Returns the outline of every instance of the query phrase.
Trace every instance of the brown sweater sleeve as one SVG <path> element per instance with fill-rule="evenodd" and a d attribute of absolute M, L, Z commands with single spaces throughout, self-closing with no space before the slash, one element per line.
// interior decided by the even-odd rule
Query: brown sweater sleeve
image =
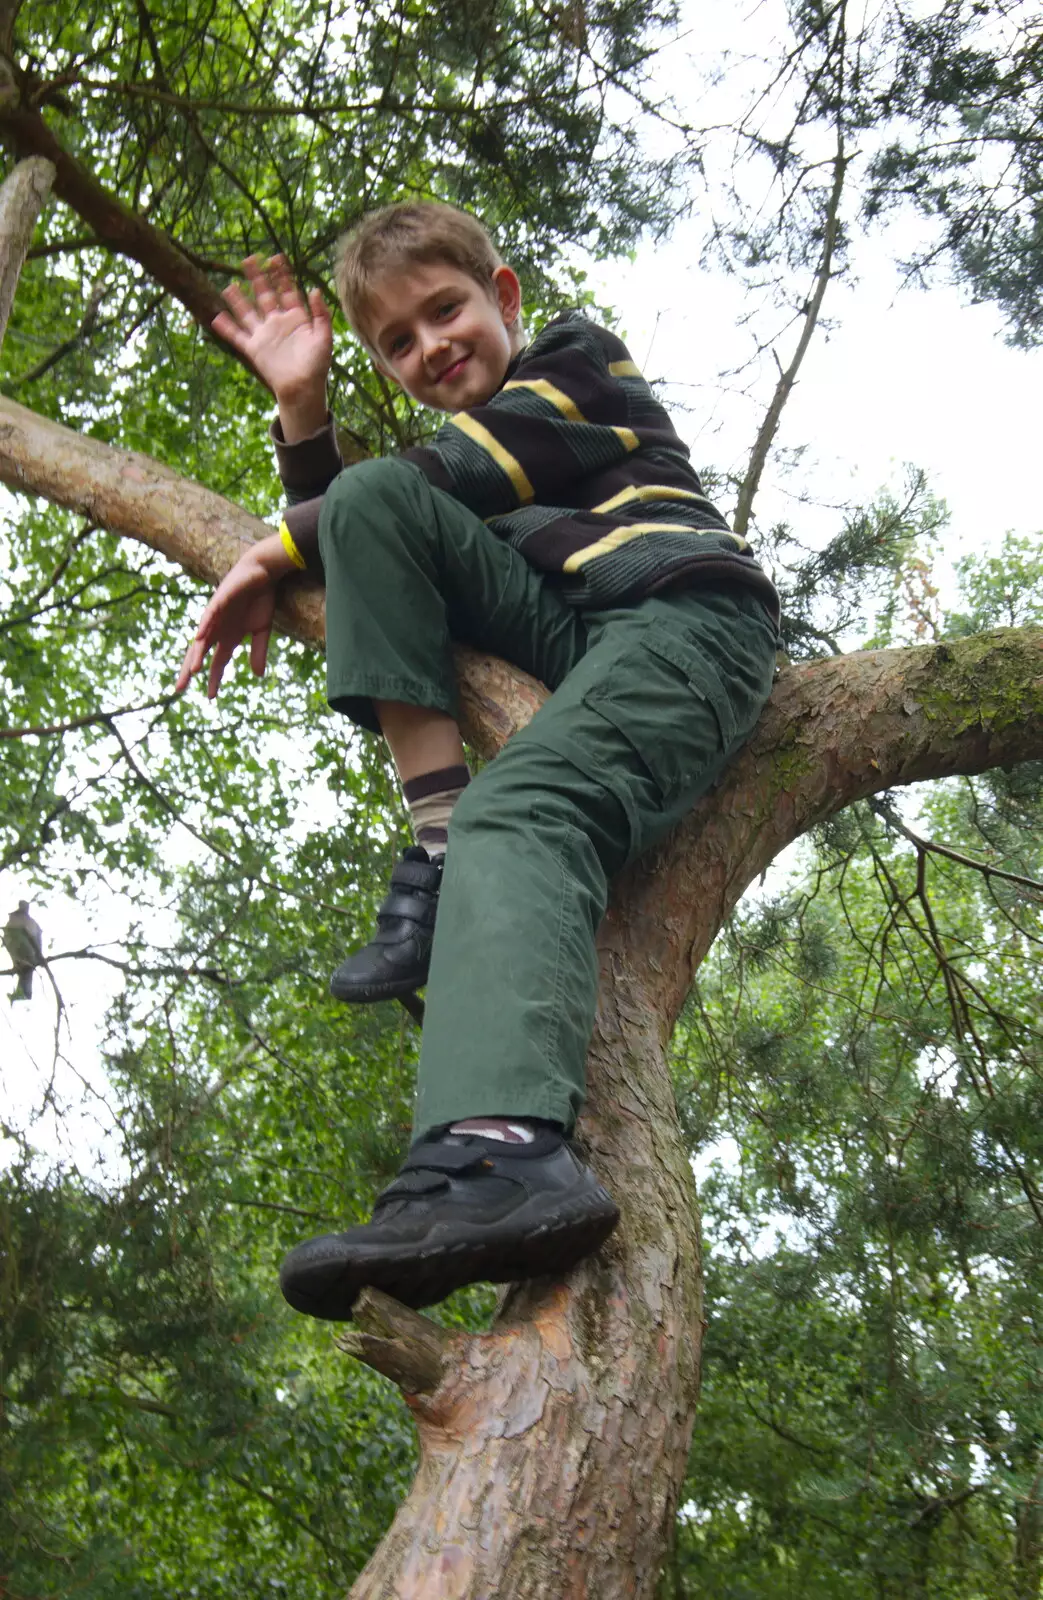
<path fill-rule="evenodd" d="M 275 450 L 278 470 L 288 499 L 283 521 L 308 571 L 314 576 L 322 578 L 323 570 L 318 542 L 319 514 L 325 492 L 343 467 L 332 416 L 328 414 L 325 424 L 313 434 L 292 444 L 286 444 L 278 417 L 271 425 L 270 434 Z"/>

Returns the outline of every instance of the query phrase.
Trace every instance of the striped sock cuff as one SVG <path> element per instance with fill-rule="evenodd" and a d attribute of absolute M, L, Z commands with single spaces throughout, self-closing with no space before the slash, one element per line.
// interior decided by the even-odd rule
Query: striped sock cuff
<path fill-rule="evenodd" d="M 450 791 L 458 792 L 464 788 L 470 780 L 469 770 L 465 764 L 459 764 L 423 774 L 403 782 L 402 789 L 407 805 L 412 806 L 415 801 L 424 799 L 434 794 L 443 793 Z"/>
<path fill-rule="evenodd" d="M 409 808 L 416 841 L 432 854 L 444 853 L 448 835 L 449 818 L 457 799 L 471 779 L 466 765 L 458 764 L 453 766 L 424 774 L 403 782 L 403 794 Z"/>

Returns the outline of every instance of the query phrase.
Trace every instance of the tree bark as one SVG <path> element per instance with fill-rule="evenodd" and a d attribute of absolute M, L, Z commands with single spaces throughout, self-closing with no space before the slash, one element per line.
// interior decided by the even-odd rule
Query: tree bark
<path fill-rule="evenodd" d="M 671 1031 L 698 964 L 741 893 L 789 841 L 859 797 L 901 784 L 1043 757 L 1043 630 L 1006 630 L 948 644 L 860 653 L 784 670 L 751 741 L 716 788 L 658 850 L 621 876 L 599 936 L 602 990 L 588 1064 L 589 1102 L 580 1130 L 594 1164 L 622 1205 L 622 1225 L 603 1251 L 560 1282 L 537 1280 L 510 1292 L 490 1333 L 446 1337 L 376 1301 L 360 1311 L 350 1350 L 400 1382 L 420 1433 L 421 1462 L 413 1488 L 352 1592 L 358 1600 L 646 1600 L 655 1590 L 687 1461 L 698 1389 L 702 1320 L 698 1219 L 691 1171 L 675 1113 L 666 1057 Z M 267 525 L 153 461 L 74 434 L 10 402 L 0 402 L 0 481 L 86 514 L 114 532 L 148 544 L 198 578 L 213 583 Z M 544 691 L 506 663 L 460 650 L 467 736 L 483 754 L 492 755 L 532 713 Z M 285 590 L 279 625 L 299 639 L 322 643 L 322 596 L 313 584 L 293 582 Z"/>
<path fill-rule="evenodd" d="M 0 186 L 0 349 L 2 347 L 18 280 L 39 214 L 53 183 L 55 172 L 53 165 L 42 157 L 33 157 L 18 163 Z"/>

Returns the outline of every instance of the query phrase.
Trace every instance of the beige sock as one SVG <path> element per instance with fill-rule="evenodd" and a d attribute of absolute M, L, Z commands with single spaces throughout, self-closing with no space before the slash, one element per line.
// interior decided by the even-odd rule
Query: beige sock
<path fill-rule="evenodd" d="M 464 1120 L 450 1124 L 449 1133 L 479 1134 L 501 1142 L 512 1143 L 532 1143 L 535 1136 L 531 1124 L 522 1120 L 478 1117 Z"/>
<path fill-rule="evenodd" d="M 459 764 L 412 778 L 403 783 L 403 794 L 410 812 L 416 842 L 425 848 L 430 856 L 444 854 L 447 842 L 449 818 L 456 801 L 470 780 L 470 775 L 466 766 Z"/>

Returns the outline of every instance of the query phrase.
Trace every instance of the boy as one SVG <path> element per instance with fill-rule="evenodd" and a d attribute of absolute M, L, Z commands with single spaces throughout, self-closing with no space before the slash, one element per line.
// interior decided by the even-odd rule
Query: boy
<path fill-rule="evenodd" d="M 771 688 L 779 607 L 771 582 L 704 495 L 685 448 L 618 338 L 573 312 L 557 317 L 527 345 L 518 280 L 474 218 L 438 203 L 408 203 L 368 215 L 342 245 L 336 277 L 342 307 L 382 373 L 418 401 L 452 414 L 430 445 L 342 470 L 324 394 L 331 348 L 329 315 L 318 293 L 303 301 L 283 262 L 246 264 L 253 300 L 233 287 L 215 327 L 270 383 L 280 407 L 273 434 L 289 506 L 280 532 L 246 552 L 213 595 L 180 672 L 181 689 L 213 650 L 209 694 L 247 632 L 254 671 L 263 672 L 277 582 L 296 566 L 326 579 L 328 702 L 389 742 L 418 838 L 395 870 L 373 940 L 333 974 L 332 993 L 349 1002 L 368 1002 L 427 986 L 413 1146 L 399 1176 L 378 1199 L 369 1223 L 300 1244 L 281 1266 L 282 1291 L 293 1306 L 319 1318 L 348 1318 L 360 1287 L 371 1283 L 411 1305 L 431 1304 L 465 1283 L 562 1273 L 604 1241 L 618 1220 L 617 1207 L 567 1142 L 580 1108 L 597 991 L 595 940 L 612 876 L 687 813 L 752 729 Z M 470 785 L 458 725 L 451 639 L 504 656 L 546 683 L 553 695 Z"/>

